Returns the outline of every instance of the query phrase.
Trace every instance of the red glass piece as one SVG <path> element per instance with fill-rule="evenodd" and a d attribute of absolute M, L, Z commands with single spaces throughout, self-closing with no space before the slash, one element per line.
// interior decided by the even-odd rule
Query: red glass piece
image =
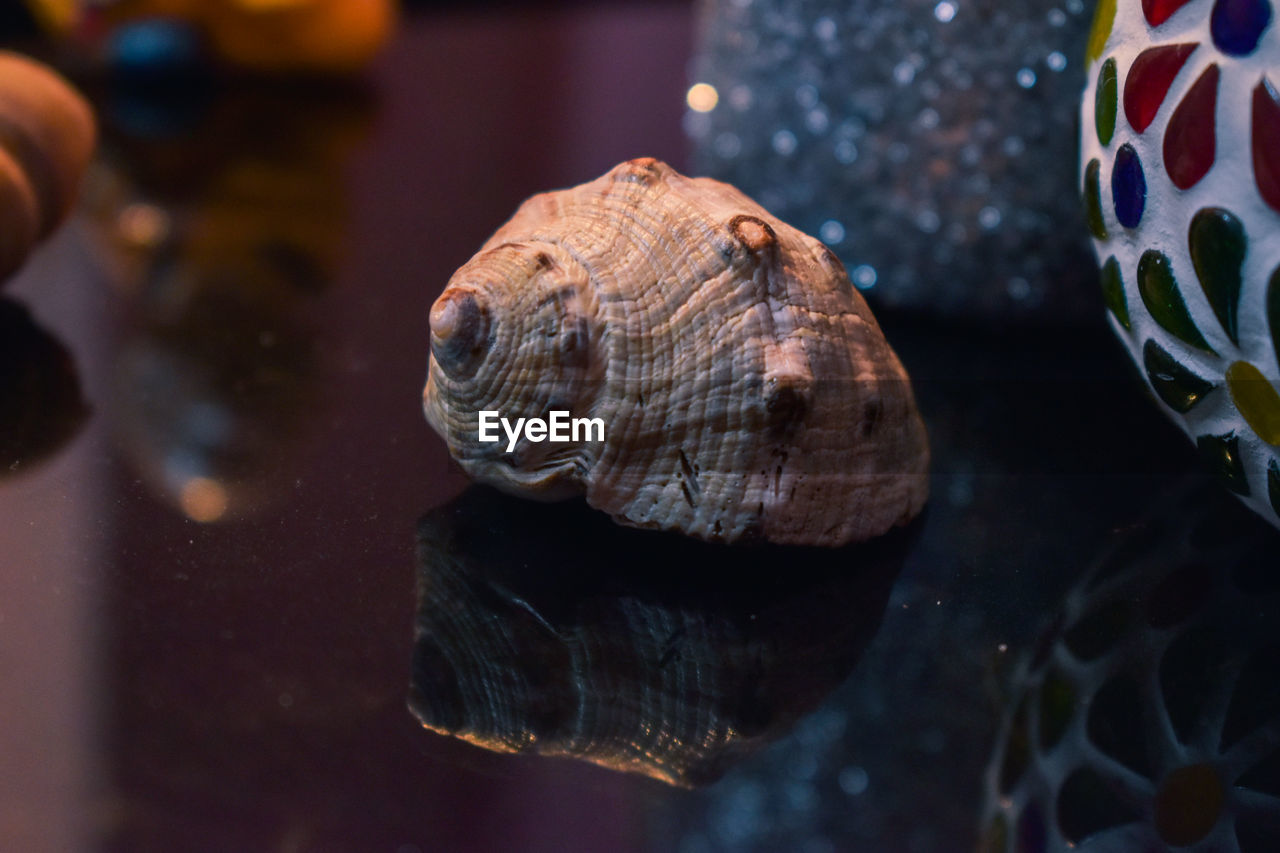
<path fill-rule="evenodd" d="M 1186 190 L 1198 183 L 1213 165 L 1215 157 L 1215 113 L 1219 74 L 1218 65 L 1214 64 L 1204 71 L 1176 108 L 1166 127 L 1163 143 L 1163 159 L 1168 175 L 1176 187 Z"/>
<path fill-rule="evenodd" d="M 1266 203 L 1280 213 L 1280 95 L 1268 80 L 1264 78 L 1253 91 L 1251 143 L 1254 175 L 1259 192 Z"/>
<path fill-rule="evenodd" d="M 1183 6 L 1191 0 L 1142 0 L 1142 8 L 1147 21 L 1152 27 L 1159 26 Z"/>
<path fill-rule="evenodd" d="M 1141 134 L 1150 125 L 1164 100 L 1172 82 L 1188 58 L 1198 45 L 1194 43 L 1188 43 L 1149 48 L 1137 57 L 1130 68 L 1125 81 L 1123 100 L 1126 118 L 1134 130 Z"/>

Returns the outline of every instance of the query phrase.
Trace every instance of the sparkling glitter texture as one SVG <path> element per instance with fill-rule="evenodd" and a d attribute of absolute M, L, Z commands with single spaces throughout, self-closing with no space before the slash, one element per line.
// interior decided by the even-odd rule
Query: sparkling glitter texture
<path fill-rule="evenodd" d="M 1077 297 L 1098 285 L 1090 258 L 1076 166 L 1077 107 L 1084 80 L 1083 57 L 1093 5 L 1073 0 L 1032 0 L 1017 4 L 986 0 L 844 0 L 703 0 L 700 45 L 691 73 L 727 95 L 715 109 L 686 125 L 695 145 L 695 171 L 734 183 L 781 218 L 827 241 L 875 302 L 956 314 L 997 316 L 1035 313 L 1057 321 L 1085 317 L 1097 307 Z"/>

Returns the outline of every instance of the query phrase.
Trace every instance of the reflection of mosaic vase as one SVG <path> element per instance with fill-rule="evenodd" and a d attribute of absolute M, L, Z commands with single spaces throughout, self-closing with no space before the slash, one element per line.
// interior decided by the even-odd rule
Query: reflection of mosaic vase
<path fill-rule="evenodd" d="M 1176 847 L 1196 851 L 1259 853 L 1280 849 L 1280 690 L 1274 666 L 1280 657 L 1280 583 L 1274 571 L 1276 533 L 1211 490 L 1186 493 L 1180 506 L 1127 533 L 1089 577 L 1069 593 L 1060 613 L 1019 669 L 998 747 L 988 772 L 982 851 L 1155 851 Z"/>
<path fill-rule="evenodd" d="M 1083 109 L 1082 163 L 1085 204 L 1102 268 L 1102 285 L 1112 322 L 1159 399 L 1234 493 L 1270 520 L 1280 524 L 1280 226 L 1280 27 L 1270 0 L 1101 0 L 1087 55 L 1091 64 Z"/>

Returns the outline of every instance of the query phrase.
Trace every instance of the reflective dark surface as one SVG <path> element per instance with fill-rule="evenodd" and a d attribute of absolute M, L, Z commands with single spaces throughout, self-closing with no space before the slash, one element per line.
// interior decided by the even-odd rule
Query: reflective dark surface
<path fill-rule="evenodd" d="M 1019 669 L 989 773 L 983 851 L 1071 848 L 1114 851 L 1178 848 L 1259 853 L 1275 848 L 1280 819 L 1280 690 L 1275 678 L 1280 655 L 1280 577 L 1276 574 L 1275 531 L 1217 488 L 1196 483 L 1159 502 L 1148 516 L 1116 537 L 1101 559 L 1071 590 Z"/>
<path fill-rule="evenodd" d="M 79 378 L 70 354 L 63 345 L 38 325 L 24 305 L 6 298 L 0 298 L 0 416 L 0 476 L 24 473 L 56 453 L 73 438 L 88 418 L 89 412 L 81 392 Z"/>
<path fill-rule="evenodd" d="M 629 156 L 652 155 L 685 166 L 681 121 L 693 15 L 682 5 L 608 5 L 437 12 L 410 18 L 363 88 L 216 87 L 169 110 L 119 112 L 120 93 L 99 94 L 105 140 L 79 215 L 5 287 L 5 298 L 47 337 L 68 409 L 74 428 L 44 427 L 48 451 L 0 484 L 0 848 L 19 850 L 302 850 L 313 851 L 664 850 L 967 851 L 979 844 L 987 771 L 1026 683 L 1019 674 L 1070 592 L 1134 522 L 1160 514 L 1198 462 L 1195 451 L 1146 398 L 1104 323 L 1100 290 L 1077 294 L 1096 303 L 1097 323 L 1058 329 L 973 328 L 880 311 L 884 329 L 912 376 L 935 451 L 931 503 L 889 571 L 840 575 L 838 553 L 713 551 L 614 529 L 574 505 L 536 506 L 460 493 L 468 486 L 421 415 L 429 307 L 450 274 L 529 193 L 588 180 Z M 766 702 L 738 701 L 716 719 L 755 721 L 772 742 L 714 766 L 724 777 L 692 791 L 567 758 L 499 754 L 424 729 L 409 707 L 421 671 L 419 594 L 435 570 L 455 579 L 465 564 L 493 612 L 538 614 L 563 639 L 625 611 L 624 600 L 669 607 L 707 629 L 705 644 L 682 647 L 718 666 L 741 644 L 725 639 L 753 614 L 773 614 L 778 632 L 749 635 L 786 679 Z M 1254 729 L 1275 732 L 1274 694 L 1244 692 Z M 4 424 L 43 418 L 38 394 L 4 409 Z M 1276 531 L 1261 530 L 1262 576 L 1276 569 Z M 1206 779 L 1192 771 L 1169 789 L 1172 803 Z M 1231 572 L 1206 551 L 1205 573 Z M 1255 795 L 1276 799 L 1260 770 Z M 537 660 L 520 654 L 508 675 Z M 548 666 L 550 683 L 575 683 Z M 457 591 L 439 600 L 476 603 Z M 1222 513 L 1247 513 L 1227 498 Z"/>
<path fill-rule="evenodd" d="M 732 766 L 787 731 L 846 678 L 880 622 L 894 577 L 909 546 L 910 531 L 898 530 L 871 543 L 839 549 L 711 546 L 685 537 L 621 528 L 580 500 L 531 506 L 478 485 L 425 517 L 419 525 L 419 605 L 410 704 L 426 727 L 496 751 L 569 756 L 690 788 L 714 783 Z"/>

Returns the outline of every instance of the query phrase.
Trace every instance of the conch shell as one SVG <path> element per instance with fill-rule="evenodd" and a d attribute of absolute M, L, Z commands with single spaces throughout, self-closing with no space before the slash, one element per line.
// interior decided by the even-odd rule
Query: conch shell
<path fill-rule="evenodd" d="M 653 158 L 625 162 L 590 184 L 531 197 L 453 277 L 431 310 L 431 358 L 423 402 L 427 418 L 471 477 L 516 494 L 550 499 L 583 492 L 589 504 L 628 526 L 671 529 L 714 542 L 752 538 L 781 543 L 835 546 L 876 536 L 918 514 L 927 496 L 928 447 L 907 375 L 838 260 L 822 244 L 781 222 L 739 191 L 715 180 L 685 177 Z M 514 443 L 479 441 L 480 411 L 494 411 L 513 424 L 517 418 L 547 418 L 557 410 L 604 423 L 604 438 L 584 428 L 577 441 L 553 443 L 525 435 Z"/>
<path fill-rule="evenodd" d="M 79 186 L 94 146 L 96 131 L 92 112 L 86 101 L 64 80 L 42 64 L 15 53 L 0 50 L 0 279 L 15 273 L 37 242 L 47 237 L 68 214 L 78 194 Z"/>

